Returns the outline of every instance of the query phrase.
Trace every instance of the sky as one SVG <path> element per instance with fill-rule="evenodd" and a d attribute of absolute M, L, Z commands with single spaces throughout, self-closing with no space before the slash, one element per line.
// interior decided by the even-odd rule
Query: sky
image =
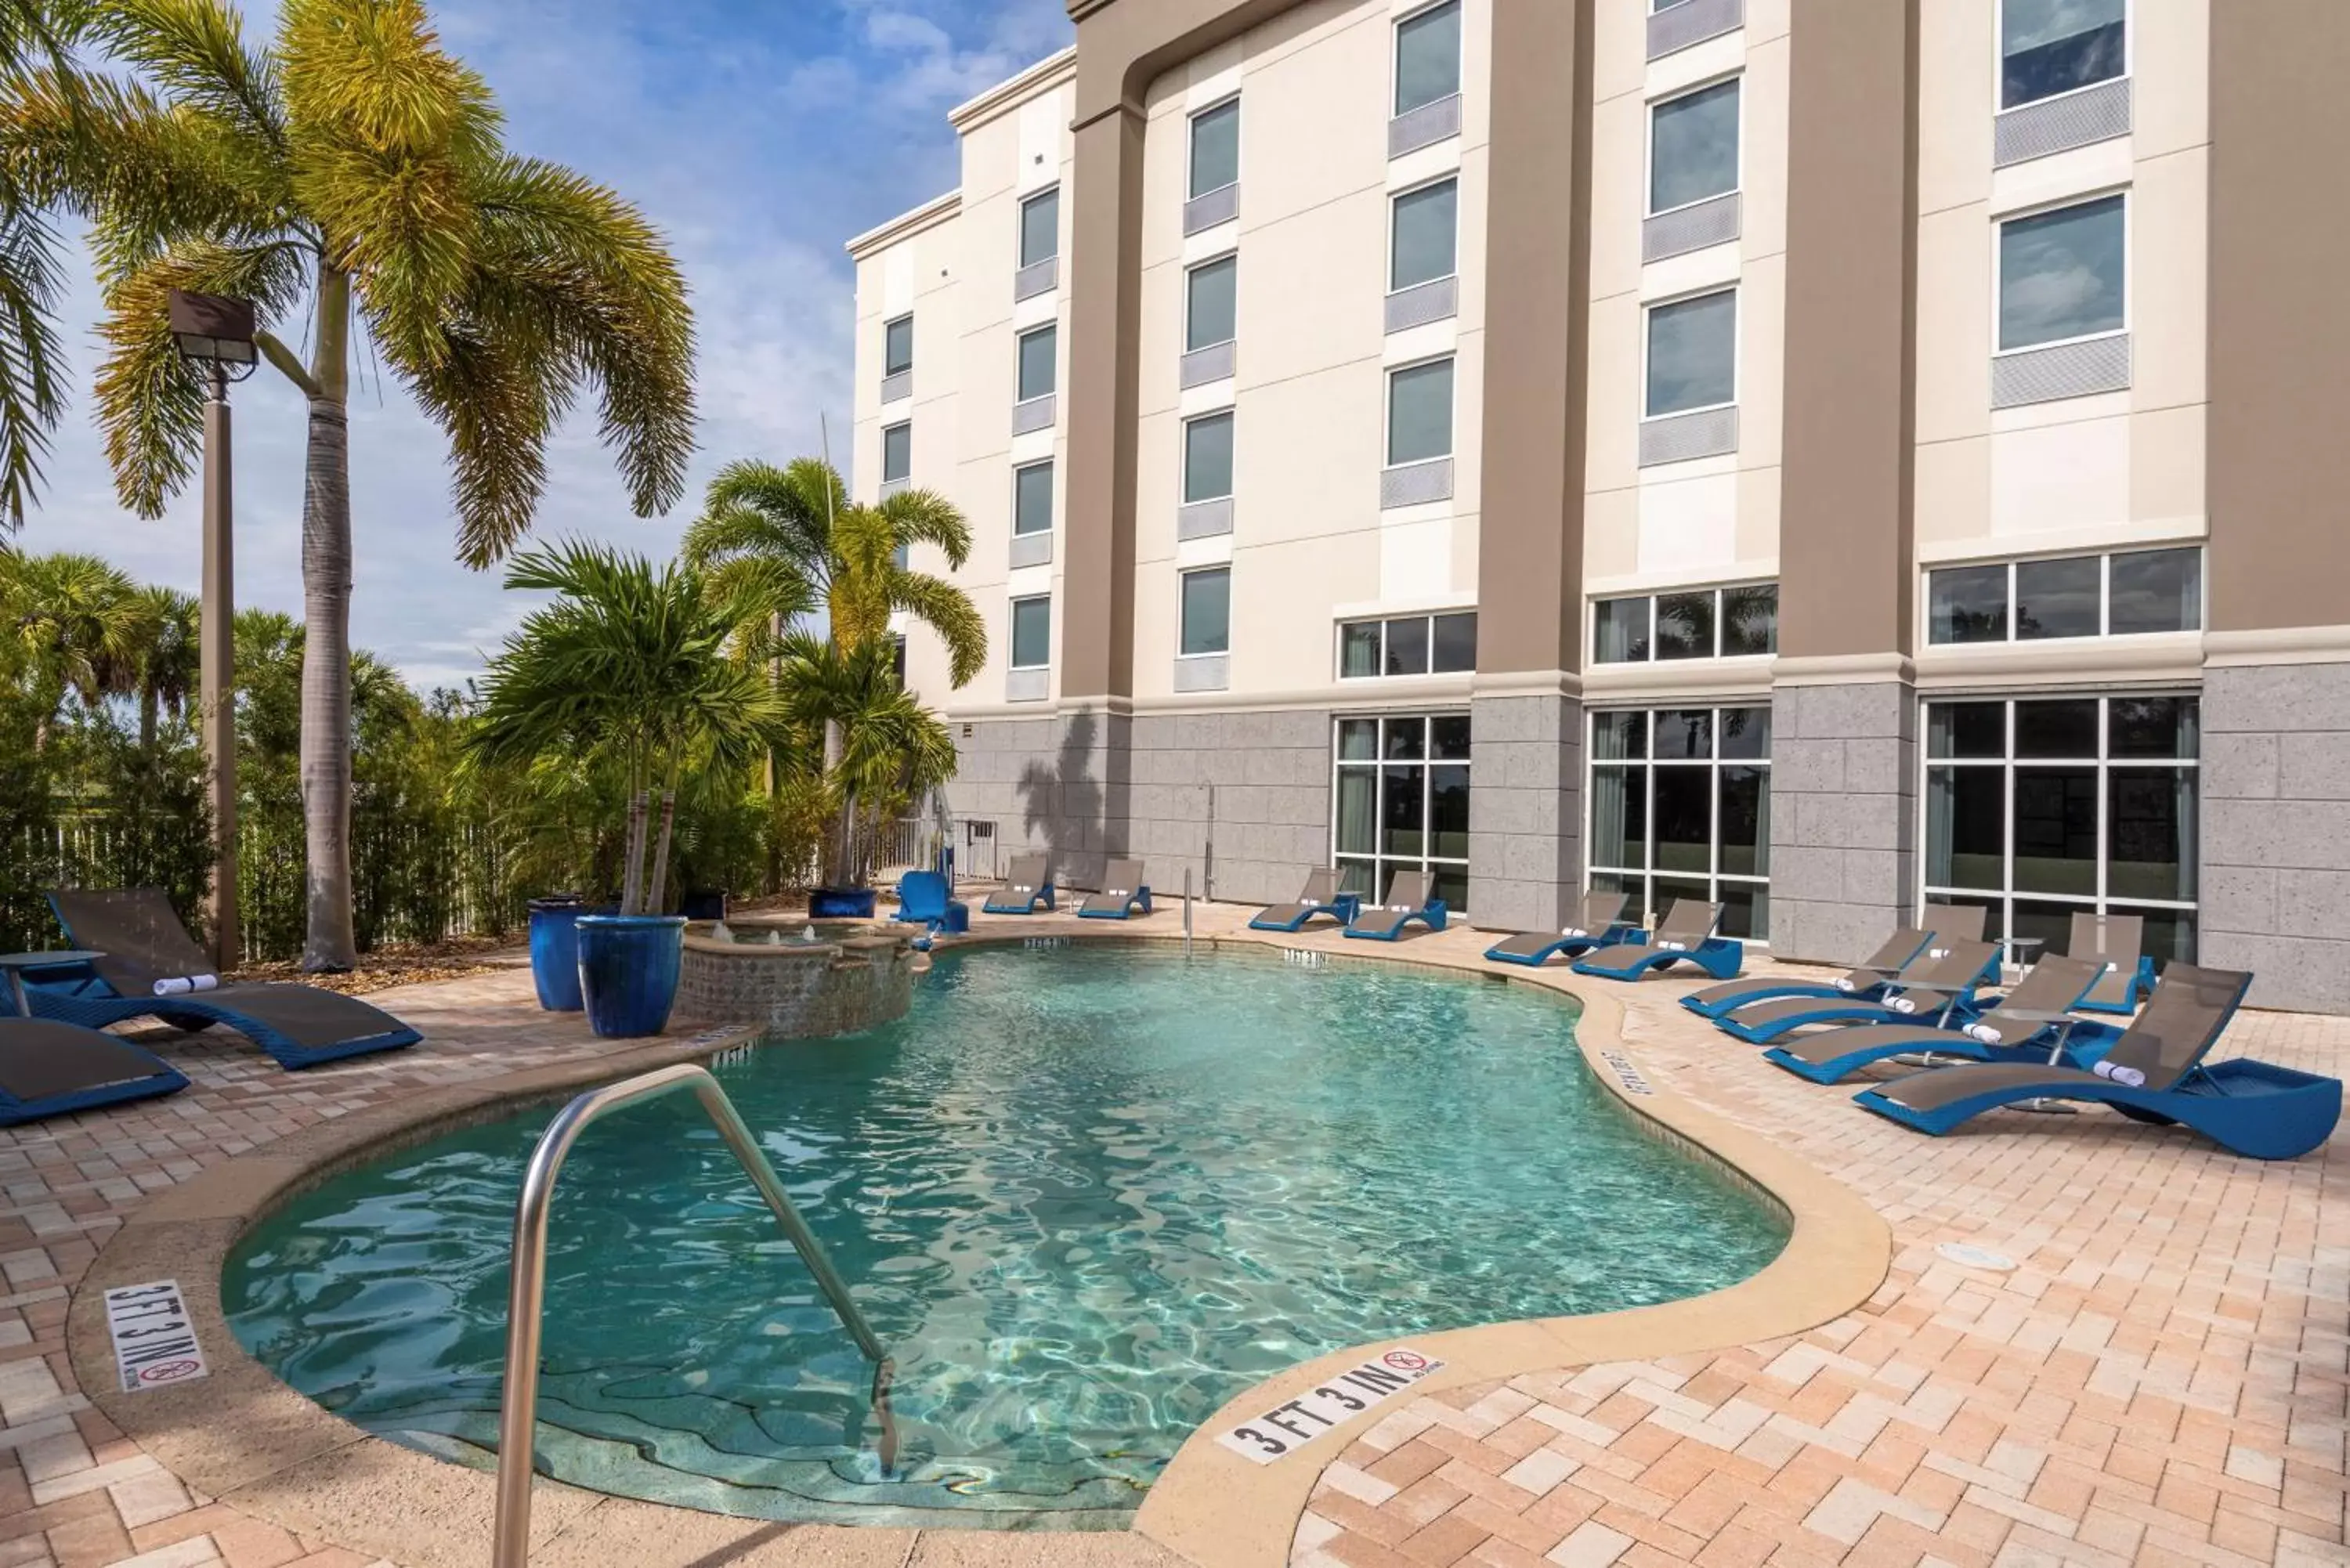
<path fill-rule="evenodd" d="M 445 45 L 484 75 L 500 101 L 513 149 L 567 164 L 638 202 L 668 236 L 694 292 L 700 441 L 685 496 L 666 518 L 636 519 L 596 433 L 591 398 L 554 441 L 535 536 L 601 538 L 662 558 L 672 551 L 715 468 L 740 456 L 783 460 L 817 451 L 819 412 L 829 415 L 836 459 L 845 465 L 852 368 L 853 276 L 844 241 L 954 186 L 958 172 L 949 109 L 1069 42 L 1065 0 L 437 0 L 431 7 Z M 355 555 L 352 640 L 393 662 L 420 689 L 463 683 L 518 623 L 532 600 L 456 562 L 442 439 L 362 352 L 349 409 Z M 156 521 L 120 509 L 88 408 L 100 304 L 84 256 L 75 253 L 76 290 L 61 310 L 75 401 L 57 433 L 39 507 L 14 543 L 30 553 L 72 549 L 103 556 L 140 580 L 198 589 L 200 500 L 193 484 Z M 267 368 L 232 393 L 237 604 L 300 615 L 299 517 L 305 421 L 300 397 Z M 266 4 L 244 0 L 249 35 L 261 33 L 275 15 Z"/>

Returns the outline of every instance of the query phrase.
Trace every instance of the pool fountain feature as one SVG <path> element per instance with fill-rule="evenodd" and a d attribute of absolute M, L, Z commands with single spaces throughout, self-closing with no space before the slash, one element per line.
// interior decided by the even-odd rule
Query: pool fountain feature
<path fill-rule="evenodd" d="M 859 921 L 810 922 L 797 916 L 716 921 L 687 929 L 675 1016 L 686 1025 L 743 1024 L 761 1026 L 774 1039 L 806 1039 L 853 1033 L 903 1017 L 910 1004 L 915 957 L 905 936 Z"/>

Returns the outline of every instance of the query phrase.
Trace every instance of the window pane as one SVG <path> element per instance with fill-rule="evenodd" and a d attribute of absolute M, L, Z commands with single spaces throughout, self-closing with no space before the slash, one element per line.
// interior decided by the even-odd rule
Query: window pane
<path fill-rule="evenodd" d="M 1976 767 L 1937 767 L 1929 769 L 1927 885 L 1940 888 L 1966 888 L 1996 890 L 2004 887 L 2005 810 L 2003 769 Z"/>
<path fill-rule="evenodd" d="M 1234 415 L 1228 413 L 1191 421 L 1185 427 L 1183 499 L 1186 504 L 1229 497 L 1233 493 L 1234 439 Z"/>
<path fill-rule="evenodd" d="M 1431 867 L 1432 896 L 1446 904 L 1449 913 L 1457 916 L 1465 915 L 1468 908 L 1469 877 L 1463 868 Z"/>
<path fill-rule="evenodd" d="M 1736 875 L 1765 875 L 1768 871 L 1769 775 L 1766 770 L 1732 765 L 1720 770 L 1720 815 L 1721 873 Z"/>
<path fill-rule="evenodd" d="M 1054 463 L 1047 462 L 1024 466 L 1015 470 L 1015 502 L 1014 534 L 1023 535 L 1049 531 L 1053 524 Z"/>
<path fill-rule="evenodd" d="M 2201 629 L 2201 551 L 2196 548 L 2118 554 L 2111 558 L 2109 629 L 2116 635 Z"/>
<path fill-rule="evenodd" d="M 2101 564 L 2097 556 L 2073 558 L 2019 562 L 2016 566 L 2015 618 L 2018 639 L 2098 636 Z"/>
<path fill-rule="evenodd" d="M 1235 99 L 1191 119 L 1191 171 L 1189 193 L 1193 198 L 1236 183 L 1239 176 L 1240 102 Z"/>
<path fill-rule="evenodd" d="M 1653 753 L 1657 760 L 1711 760 L 1715 713 L 1710 709 L 1676 711 L 1661 711 L 1654 714 Z"/>
<path fill-rule="evenodd" d="M 1645 661 L 1649 657 L 1651 600 L 1646 597 L 1595 601 L 1595 659 L 1600 663 Z"/>
<path fill-rule="evenodd" d="M 1180 610 L 1180 652 L 1186 655 L 1220 654 L 1229 651 L 1230 573 L 1228 568 L 1188 572 L 1182 575 Z"/>
<path fill-rule="evenodd" d="M 2191 698 L 2115 698 L 2109 701 L 2108 753 L 2113 758 L 2195 760 L 2199 754 L 2198 700 Z"/>
<path fill-rule="evenodd" d="M 2125 68 L 2125 0 L 2003 0 L 2002 108 L 2010 109 L 2117 77 Z"/>
<path fill-rule="evenodd" d="M 1384 756 L 1390 761 L 1417 761 L 1425 758 L 1426 721 L 1417 718 L 1387 720 L 1383 723 Z"/>
<path fill-rule="evenodd" d="M 1600 712 L 1593 719 L 1593 756 L 1598 760 L 1645 759 L 1648 754 L 1647 735 L 1648 715 L 1644 711 Z"/>
<path fill-rule="evenodd" d="M 1430 804 L 1430 855 L 1440 857 L 1466 860 L 1469 855 L 1470 815 L 1470 769 L 1464 766 L 1439 766 L 1429 769 Z"/>
<path fill-rule="evenodd" d="M 2003 565 L 1937 570 L 1929 573 L 1929 640 L 1935 644 L 1958 644 L 2006 640 L 2008 634 L 2008 568 Z"/>
<path fill-rule="evenodd" d="M 1591 836 L 1591 865 L 1630 870 L 1646 870 L 1647 808 L 1647 767 L 1601 765 L 1592 771 Z"/>
<path fill-rule="evenodd" d="M 1372 720 L 1350 720 L 1340 722 L 1338 753 L 1341 759 L 1365 761 L 1376 759 L 1377 753 L 1377 722 Z"/>
<path fill-rule="evenodd" d="M 2094 911 L 2093 904 L 2043 902 L 2018 899 L 2015 904 L 2012 936 L 2022 939 L 2034 939 L 2042 943 L 2041 954 L 2063 956 L 2068 951 L 2072 919 L 2075 914 Z"/>
<path fill-rule="evenodd" d="M 1427 618 L 1415 617 L 1390 620 L 1386 623 L 1384 673 L 1390 676 L 1424 675 L 1429 670 L 1429 629 Z"/>
<path fill-rule="evenodd" d="M 1660 660 L 1714 657 L 1715 594 L 1711 590 L 1700 593 L 1664 595 L 1658 597 L 1656 630 L 1657 658 Z"/>
<path fill-rule="evenodd" d="M 1369 768 L 1341 768 L 1337 774 L 1335 817 L 1337 851 L 1341 854 L 1370 855 L 1374 846 L 1377 771 Z"/>
<path fill-rule="evenodd" d="M 2196 897 L 2194 861 L 2198 775 L 2194 769 L 2115 767 L 2108 774 L 2107 831 L 2107 895 L 2187 902 Z"/>
<path fill-rule="evenodd" d="M 1739 940 L 1765 940 L 1769 935 L 1769 891 L 1765 885 L 1726 883 L 1718 884 L 1717 896 L 1723 908 L 1720 929 L 1722 935 Z"/>
<path fill-rule="evenodd" d="M 1779 591 L 1775 583 L 1730 588 L 1723 591 L 1721 639 L 1724 657 L 1775 653 Z"/>
<path fill-rule="evenodd" d="M 1711 800 L 1714 769 L 1685 766 L 1655 768 L 1654 803 L 1656 868 L 1659 870 L 1711 872 Z"/>
<path fill-rule="evenodd" d="M 1427 770 L 1417 766 L 1382 768 L 1379 854 L 1418 860 L 1425 854 L 1425 815 L 1427 805 Z"/>
<path fill-rule="evenodd" d="M 1394 372 L 1389 379 L 1389 431 L 1388 461 L 1390 465 L 1416 462 L 1451 455 L 1452 448 L 1454 361 L 1447 358 Z"/>
<path fill-rule="evenodd" d="M 1397 29 L 1397 87 L 1395 113 L 1400 115 L 1458 92 L 1461 77 L 1461 19 L 1459 0 L 1455 0 L 1405 20 Z"/>
<path fill-rule="evenodd" d="M 1934 703 L 1929 707 L 1929 755 L 1937 758 L 2001 758 L 2006 755 L 2006 716 L 2004 703 L 1991 701 L 1965 703 Z"/>
<path fill-rule="evenodd" d="M 1649 213 L 1659 213 L 1736 190 L 1739 184 L 1740 82 L 1733 78 L 1653 107 Z"/>
<path fill-rule="evenodd" d="M 1435 718 L 1430 721 L 1431 754 L 1436 760 L 1467 762 L 1471 757 L 1471 721 L 1468 715 L 1453 715 Z"/>
<path fill-rule="evenodd" d="M 2124 198 L 2116 195 L 2005 223 L 2001 229 L 2000 348 L 2012 349 L 2119 329 L 2124 322 L 2125 258 Z"/>
<path fill-rule="evenodd" d="M 1771 753 L 1771 729 L 1772 711 L 1768 706 L 1722 709 L 1719 721 L 1719 755 L 1724 759 L 1767 759 Z"/>
<path fill-rule="evenodd" d="M 1375 677 L 1380 673 L 1381 655 L 1381 623 L 1378 622 L 1348 623 L 1341 628 L 1341 676 L 1347 678 Z"/>
<path fill-rule="evenodd" d="M 2017 891 L 2093 895 L 2095 891 L 2097 851 L 2097 785 L 2095 767 L 2019 767 L 2015 771 L 2013 818 L 2014 853 L 2014 888 Z"/>
<path fill-rule="evenodd" d="M 1035 668 L 1049 664 L 1050 602 L 1048 597 L 1014 600 L 1011 605 L 1012 625 L 1011 667 L 1015 668 Z"/>
<path fill-rule="evenodd" d="M 2095 699 L 2018 701 L 2016 705 L 2016 757 L 2021 758 L 2095 758 L 2098 753 L 2098 704 Z"/>
<path fill-rule="evenodd" d="M 1453 275 L 1457 269 L 1458 181 L 1449 180 L 1397 197 L 1393 203 L 1391 289 L 1399 290 Z"/>
<path fill-rule="evenodd" d="M 900 424 L 884 429 L 882 451 L 882 477 L 885 482 L 902 480 L 910 477 L 911 432 L 910 424 Z"/>
<path fill-rule="evenodd" d="M 1236 332 L 1236 258 L 1228 258 L 1191 269 L 1187 275 L 1187 351 L 1232 341 Z"/>
<path fill-rule="evenodd" d="M 1646 877 L 1637 875 L 1628 876 L 1608 872 L 1593 872 L 1586 877 L 1589 889 L 1596 892 L 1619 892 L 1625 894 L 1627 899 L 1622 919 L 1636 925 L 1647 926 Z"/>
<path fill-rule="evenodd" d="M 896 375 L 912 367 L 914 318 L 907 317 L 889 323 L 885 327 L 884 375 Z"/>
<path fill-rule="evenodd" d="M 1054 393 L 1056 389 L 1057 328 L 1048 327 L 1022 337 L 1018 345 L 1018 400 L 1024 401 Z"/>
<path fill-rule="evenodd" d="M 1436 673 L 1473 672 L 1476 658 L 1477 617 L 1473 614 L 1435 616 L 1433 624 L 1432 669 Z"/>
<path fill-rule="evenodd" d="M 1021 209 L 1020 265 L 1024 267 L 1057 255 L 1059 192 L 1056 188 L 1025 201 Z"/>
<path fill-rule="evenodd" d="M 1672 877 L 1659 876 L 1652 880 L 1654 905 L 1659 919 L 1666 919 L 1677 900 L 1689 900 L 1701 907 L 1712 902 L 1708 882 L 1705 878 Z"/>
<path fill-rule="evenodd" d="M 2143 950 L 2154 958 L 2158 973 L 2172 961 L 2191 962 L 2196 961 L 2198 916 L 2194 911 L 2168 909 L 2126 909 L 2117 905 L 2108 907 L 2111 914 L 2135 914 L 2144 920 Z"/>
<path fill-rule="evenodd" d="M 1730 403 L 1735 399 L 1736 292 L 1729 290 L 1653 308 L 1648 311 L 1647 414 L 1651 417 Z"/>
<path fill-rule="evenodd" d="M 1375 863 L 1368 860 L 1341 860 L 1337 868 L 1340 872 L 1339 890 L 1368 898 L 1378 883 Z"/>

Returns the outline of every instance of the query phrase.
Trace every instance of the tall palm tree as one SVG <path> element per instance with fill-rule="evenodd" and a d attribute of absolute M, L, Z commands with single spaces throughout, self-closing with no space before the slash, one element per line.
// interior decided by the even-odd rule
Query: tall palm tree
<path fill-rule="evenodd" d="M 39 716 L 36 739 L 44 744 L 58 707 L 70 695 L 87 707 L 134 691 L 142 628 L 139 590 L 122 572 L 96 557 L 68 553 L 36 556 L 0 555 L 0 624 L 13 647 L 12 661 Z"/>
<path fill-rule="evenodd" d="M 227 0 L 79 0 L 113 68 L 105 74 L 33 69 L 0 104 L 0 162 L 16 172 L 26 200 L 87 218 L 108 307 L 97 408 L 122 503 L 151 517 L 195 472 L 204 389 L 175 349 L 166 315 L 172 288 L 239 296 L 256 303 L 261 352 L 308 400 L 303 545 L 306 615 L 301 769 L 307 851 L 306 967 L 332 970 L 355 961 L 349 856 L 351 548 L 347 409 L 354 355 L 367 342 L 450 441 L 459 558 L 479 568 L 505 556 L 527 530 L 544 483 L 546 442 L 584 389 L 600 394 L 600 428 L 640 516 L 666 510 L 681 493 L 692 441 L 691 327 L 684 282 L 660 238 L 634 206 L 567 169 L 508 152 L 486 83 L 441 47 L 420 0 L 283 0 L 271 44 L 251 48 Z M 277 336 L 300 322 L 311 347 L 306 360 Z"/>
<path fill-rule="evenodd" d="M 827 880 L 835 886 L 860 886 L 868 872 L 877 832 L 882 818 L 903 810 L 952 777 L 958 754 L 945 725 L 898 681 L 893 648 L 879 639 L 868 639 L 851 649 L 800 631 L 786 636 L 778 646 L 782 711 L 788 724 L 803 735 L 834 734 L 838 743 L 827 753 L 822 783 L 840 828 L 838 841 L 827 850 Z M 804 760 L 814 754 L 810 746 L 787 753 Z"/>
<path fill-rule="evenodd" d="M 139 590 L 133 602 L 138 623 L 135 675 L 140 708 L 140 738 L 142 748 L 153 745 L 161 711 L 179 717 L 185 710 L 200 679 L 200 605 L 193 597 L 165 587 L 151 586 Z"/>

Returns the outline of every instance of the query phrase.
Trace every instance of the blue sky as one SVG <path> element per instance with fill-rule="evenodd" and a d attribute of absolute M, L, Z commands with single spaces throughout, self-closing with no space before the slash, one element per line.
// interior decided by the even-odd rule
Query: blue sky
<path fill-rule="evenodd" d="M 668 234 L 695 291 L 701 442 L 687 498 L 666 519 L 635 520 L 595 436 L 592 408 L 576 416 L 553 446 L 538 535 L 594 535 L 663 556 L 692 517 L 708 474 L 734 456 L 783 458 L 816 450 L 818 410 L 828 412 L 843 462 L 850 385 L 853 275 L 841 245 L 847 237 L 951 187 L 957 176 L 949 108 L 1067 44 L 1065 0 L 451 0 L 432 6 L 445 42 L 490 79 L 516 150 L 566 162 L 636 200 Z M 365 362 L 350 410 L 356 556 L 353 640 L 395 661 L 418 686 L 459 682 L 521 618 L 523 599 L 453 561 L 443 448 L 436 431 Z M 16 541 L 19 548 L 99 553 L 141 579 L 196 589 L 200 517 L 192 487 L 157 522 L 120 510 L 88 409 L 99 301 L 78 256 L 78 287 L 64 311 L 77 400 L 57 442 L 40 509 Z M 265 369 L 234 393 L 238 601 L 299 615 L 300 400 Z M 258 32 L 272 10 L 248 2 L 248 25 Z"/>

